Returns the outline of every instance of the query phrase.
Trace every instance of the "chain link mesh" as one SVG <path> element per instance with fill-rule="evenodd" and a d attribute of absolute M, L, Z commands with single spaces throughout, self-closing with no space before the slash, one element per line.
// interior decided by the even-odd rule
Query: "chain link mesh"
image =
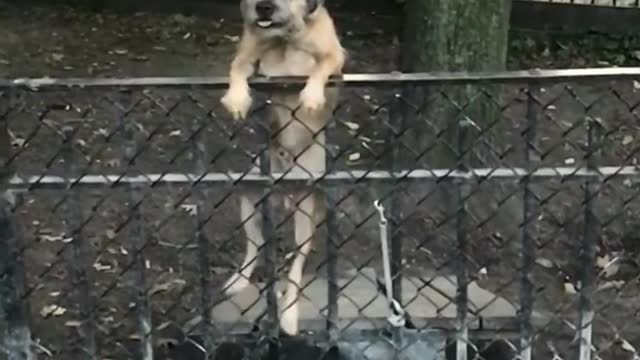
<path fill-rule="evenodd" d="M 29 338 L 26 348 L 53 358 L 202 358 L 217 351 L 217 358 L 239 358 L 256 344 L 284 344 L 277 334 L 275 300 L 296 251 L 293 239 L 293 210 L 276 200 L 293 188 L 321 190 L 329 207 L 307 262 L 301 292 L 300 326 L 307 341 L 319 344 L 326 359 L 330 345 L 356 343 L 356 353 L 364 358 L 382 358 L 380 347 L 390 346 L 410 360 L 412 347 L 431 339 L 435 358 L 476 356 L 541 357 L 560 359 L 635 358 L 640 344 L 638 238 L 639 220 L 637 159 L 640 146 L 640 89 L 635 76 L 547 79 L 458 77 L 415 81 L 371 74 L 371 82 L 343 83 L 339 103 L 327 127 L 328 174 L 309 173 L 315 180 L 286 180 L 296 174 L 259 174 L 254 164 L 263 164 L 271 130 L 269 110 L 280 105 L 268 100 L 269 84 L 263 86 L 248 120 L 232 122 L 218 103 L 225 83 L 185 86 L 144 83 L 78 87 L 44 86 L 32 88 L 11 85 L 0 89 L 0 113 L 12 149 L 6 153 L 6 192 L 2 225 L 5 260 L 2 275 L 6 337 L 3 352 L 12 353 L 24 346 L 12 340 Z M 262 251 L 247 291 L 229 298 L 220 288 L 242 265 L 246 241 L 237 198 L 242 194 L 255 194 L 266 217 L 270 251 Z M 382 200 L 389 219 L 394 296 L 410 316 L 404 329 L 389 329 L 381 269 L 380 232 L 374 200 Z M 294 123 L 298 109 L 289 109 Z M 24 318 L 12 314 L 17 308 Z"/>

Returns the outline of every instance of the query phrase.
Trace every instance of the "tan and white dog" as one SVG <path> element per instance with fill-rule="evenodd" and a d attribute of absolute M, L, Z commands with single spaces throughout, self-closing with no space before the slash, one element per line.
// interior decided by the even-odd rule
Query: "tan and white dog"
<path fill-rule="evenodd" d="M 345 62 L 345 51 L 341 45 L 332 19 L 321 0 L 241 0 L 241 10 L 244 24 L 241 38 L 229 71 L 229 87 L 221 102 L 236 120 L 245 119 L 252 103 L 248 78 L 255 73 L 266 76 L 303 76 L 308 78 L 301 92 L 283 89 L 271 93 L 272 130 L 275 137 L 270 146 L 271 169 L 275 172 L 326 172 L 325 134 L 324 130 L 337 104 L 338 90 L 334 87 L 327 87 L 329 76 L 340 75 Z M 324 201 L 319 191 L 295 191 L 293 198 L 297 204 L 294 212 L 295 240 L 298 249 L 289 272 L 289 282 L 280 301 L 280 325 L 282 330 L 291 336 L 298 333 L 299 306 L 298 302 L 305 261 L 311 250 L 311 241 L 319 224 L 325 219 Z M 249 279 L 255 269 L 258 251 L 264 244 L 261 213 L 256 205 L 258 196 L 245 193 L 240 200 L 241 216 L 247 238 L 246 253 L 241 269 L 229 279 L 225 286 L 227 295 L 236 294 L 249 285 Z"/>

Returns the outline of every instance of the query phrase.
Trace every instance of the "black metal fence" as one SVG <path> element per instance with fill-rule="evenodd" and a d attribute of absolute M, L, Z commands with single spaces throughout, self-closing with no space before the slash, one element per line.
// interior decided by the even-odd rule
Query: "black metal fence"
<path fill-rule="evenodd" d="M 640 7 L 640 1 L 636 0 L 531 0 L 534 1 L 538 1 L 556 3 L 565 3 L 583 5 L 608 6 L 619 7 Z"/>
<path fill-rule="evenodd" d="M 635 359 L 640 341 L 639 202 L 637 161 L 640 144 L 640 69 L 589 69 L 475 74 L 387 74 L 345 75 L 338 83 L 342 94 L 327 131 L 328 172 L 323 174 L 259 173 L 249 171 L 257 158 L 265 159 L 270 136 L 265 112 L 278 105 L 265 99 L 271 89 L 301 85 L 302 79 L 256 79 L 253 84 L 260 92 L 249 120 L 231 121 L 218 103 L 226 84 L 225 78 L 68 79 L 0 80 L 0 116 L 4 126 L 2 215 L 0 224 L 3 357 L 10 359 L 53 358 L 228 359 L 288 354 L 333 358 L 336 349 L 347 358 L 451 358 L 593 358 Z M 307 264 L 302 292 L 300 323 L 307 347 L 278 334 L 277 290 L 292 253 L 291 210 L 269 200 L 290 185 L 319 189 L 325 194 L 328 212 Z M 246 243 L 235 196 L 258 188 L 267 189 L 260 201 L 265 204 L 266 260 L 245 292 L 230 298 L 221 297 L 220 286 L 239 267 Z M 405 322 L 393 322 L 383 292 L 380 219 L 373 200 L 381 200 L 390 223 L 385 228 L 390 241 L 393 294 L 406 313 Z"/>

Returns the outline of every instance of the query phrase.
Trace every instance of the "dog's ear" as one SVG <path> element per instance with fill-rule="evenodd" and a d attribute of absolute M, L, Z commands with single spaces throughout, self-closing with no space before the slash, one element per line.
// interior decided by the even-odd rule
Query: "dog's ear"
<path fill-rule="evenodd" d="M 313 14 L 316 10 L 324 1 L 322 0 L 306 0 L 307 4 L 307 14 L 309 15 Z"/>

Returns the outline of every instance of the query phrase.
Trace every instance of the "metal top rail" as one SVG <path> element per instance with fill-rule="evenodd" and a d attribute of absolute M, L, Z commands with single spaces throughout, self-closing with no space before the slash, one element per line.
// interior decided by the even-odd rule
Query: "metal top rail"
<path fill-rule="evenodd" d="M 9 187 L 16 189 L 34 187 L 58 187 L 90 185 L 149 184 L 180 184 L 203 183 L 255 183 L 272 184 L 282 182 L 312 182 L 323 181 L 327 182 L 364 181 L 398 181 L 452 179 L 467 181 L 475 179 L 492 179 L 517 180 L 527 177 L 534 179 L 558 177 L 572 179 L 591 177 L 614 178 L 612 177 L 635 178 L 640 177 L 640 168 L 633 166 L 603 166 L 592 170 L 582 167 L 549 167 L 541 168 L 531 171 L 521 168 L 478 168 L 465 171 L 450 169 L 419 169 L 398 171 L 394 172 L 377 170 L 371 171 L 364 170 L 340 171 L 325 174 L 312 172 L 306 173 L 273 173 L 269 175 L 262 175 L 258 173 L 222 172 L 217 173 L 193 174 L 172 173 L 131 175 L 97 174 L 88 174 L 73 177 L 55 176 L 15 176 L 9 180 Z"/>
<path fill-rule="evenodd" d="M 596 79 L 640 78 L 640 67 L 626 67 L 622 68 L 593 68 L 548 70 L 534 69 L 522 71 L 484 72 L 450 72 L 406 73 L 394 72 L 382 74 L 375 73 L 369 74 L 348 74 L 332 77 L 329 83 L 353 86 L 384 85 L 392 85 L 412 83 L 419 84 L 490 82 L 499 82 L 548 81 Z M 228 83 L 228 77 L 143 77 L 139 78 L 34 78 L 0 79 L 0 90 L 4 88 L 28 88 L 33 89 L 63 87 L 95 88 L 104 87 L 135 87 L 164 86 L 181 87 L 200 86 L 218 88 L 226 87 Z M 255 77 L 249 81 L 254 86 L 289 86 L 302 85 L 307 79 L 303 77 Z"/>

